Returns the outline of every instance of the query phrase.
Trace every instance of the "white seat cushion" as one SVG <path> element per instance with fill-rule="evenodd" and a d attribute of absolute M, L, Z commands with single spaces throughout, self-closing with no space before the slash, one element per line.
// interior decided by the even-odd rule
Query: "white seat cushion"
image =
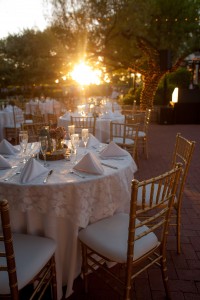
<path fill-rule="evenodd" d="M 45 265 L 55 252 L 56 248 L 56 244 L 54 240 L 42 237 L 35 236 L 23 234 L 13 234 L 13 241 L 15 256 L 18 284 L 18 289 L 20 290 L 30 282 L 34 277 Z M 9 294 L 10 292 L 8 277 L 8 272 L 0 272 L 0 294 Z M 5 258 L 0 258 L 0 265 L 6 265 Z M 0 243 L 0 251 L 2 251 L 2 243 Z"/>
<path fill-rule="evenodd" d="M 117 144 L 123 144 L 123 138 L 118 137 L 120 138 L 113 138 L 113 141 Z M 127 138 L 125 140 L 125 144 L 130 145 L 134 145 L 134 140 Z"/>
<path fill-rule="evenodd" d="M 138 137 L 143 138 L 141 137 L 146 137 L 146 133 L 142 131 L 138 131 Z"/>
<path fill-rule="evenodd" d="M 84 229 L 79 232 L 79 239 L 84 243 L 94 250 L 112 261 L 120 263 L 125 263 L 127 259 L 127 249 L 128 233 L 129 219 L 129 215 L 124 213 L 120 213 L 108 218 L 103 219 L 97 222 L 90 225 Z M 154 233 L 150 233 L 145 236 L 139 239 L 135 242 L 134 251 L 134 260 L 136 260 L 157 246 L 158 246 L 159 242 L 155 234 Z M 145 226 L 141 226 L 143 227 L 137 229 L 136 232 L 137 235 L 146 230 L 148 228 Z"/>

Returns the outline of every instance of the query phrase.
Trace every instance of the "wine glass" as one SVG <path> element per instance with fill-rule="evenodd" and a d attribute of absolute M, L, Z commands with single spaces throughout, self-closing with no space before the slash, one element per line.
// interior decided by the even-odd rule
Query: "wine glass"
<path fill-rule="evenodd" d="M 86 150 L 87 143 L 89 138 L 89 133 L 88 129 L 82 129 L 82 140 L 84 144 Z"/>
<path fill-rule="evenodd" d="M 78 162 L 77 161 L 77 149 L 79 146 L 79 134 L 71 134 L 71 141 L 72 149 L 75 155 L 75 159 L 74 163 Z"/>
<path fill-rule="evenodd" d="M 46 167 L 48 166 L 46 160 L 46 153 L 48 149 L 48 137 L 46 136 L 39 136 L 40 150 L 43 156 L 44 160 L 44 166 Z"/>
<path fill-rule="evenodd" d="M 74 134 L 75 134 L 75 125 L 68 125 L 68 131 L 70 139 L 71 139 L 71 135 Z"/>
<path fill-rule="evenodd" d="M 19 142 L 22 154 L 23 159 L 22 162 L 24 163 L 26 162 L 25 155 L 27 149 L 28 141 L 28 132 L 26 131 L 20 131 L 19 134 Z"/>

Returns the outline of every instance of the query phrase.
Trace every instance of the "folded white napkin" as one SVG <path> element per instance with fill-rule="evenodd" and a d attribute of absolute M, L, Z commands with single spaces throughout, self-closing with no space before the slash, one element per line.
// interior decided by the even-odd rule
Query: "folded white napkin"
<path fill-rule="evenodd" d="M 30 158 L 26 163 L 21 173 L 20 177 L 20 181 L 21 183 L 25 183 L 29 182 L 34 179 L 38 176 L 47 172 L 48 170 L 37 161 L 33 158 Z"/>
<path fill-rule="evenodd" d="M 0 154 L 2 154 L 13 155 L 19 153 L 19 150 L 17 149 L 10 143 L 5 139 L 3 139 L 0 143 Z"/>
<path fill-rule="evenodd" d="M 100 152 L 100 156 L 103 157 L 112 157 L 127 156 L 128 154 L 128 152 L 120 147 L 115 143 L 112 141 L 111 141 L 106 148 L 105 148 Z"/>
<path fill-rule="evenodd" d="M 94 147 L 98 147 L 100 143 L 100 142 L 93 134 L 89 134 L 89 138 L 87 144 L 87 148 Z"/>
<path fill-rule="evenodd" d="M 74 167 L 74 169 L 84 172 L 93 174 L 97 174 L 98 175 L 103 174 L 104 170 L 100 162 L 97 157 L 96 157 L 94 153 L 88 152 Z"/>
<path fill-rule="evenodd" d="M 0 169 L 4 169 L 11 168 L 11 166 L 9 162 L 1 155 L 0 156 Z"/>

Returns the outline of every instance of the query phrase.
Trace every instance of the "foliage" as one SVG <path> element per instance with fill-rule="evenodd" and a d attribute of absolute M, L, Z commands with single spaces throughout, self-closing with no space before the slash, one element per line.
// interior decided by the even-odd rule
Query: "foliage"
<path fill-rule="evenodd" d="M 180 62 L 189 54 L 199 47 L 199 39 L 200 33 L 199 26 L 200 0 L 178 0 L 174 1 L 158 0 L 143 0 L 139 1 L 133 0 L 73 0 L 69 1 L 61 0 L 52 0 L 54 7 L 54 25 L 55 31 L 73 52 L 74 57 L 79 58 L 82 56 L 91 61 L 100 57 L 103 62 L 107 67 L 107 71 L 112 72 L 120 68 L 129 69 L 134 72 L 142 73 L 143 79 L 143 89 L 141 93 L 141 103 L 142 109 L 153 106 L 153 99 L 160 80 L 169 70 L 160 68 L 160 52 L 163 50 L 169 50 L 173 53 L 172 60 L 172 72 L 180 66 Z"/>
<path fill-rule="evenodd" d="M 186 89 L 188 88 L 191 81 L 191 73 L 185 68 L 179 68 L 176 72 L 170 73 L 168 76 L 168 80 L 169 84 L 173 84 L 180 88 L 184 88 Z"/>
<path fill-rule="evenodd" d="M 63 57 L 64 48 L 49 28 L 43 32 L 31 30 L 25 30 L 21 35 L 9 35 L 6 39 L 0 40 L 0 86 L 16 85 L 23 86 L 43 85 L 49 83 L 53 83 L 64 67 L 64 61 Z"/>

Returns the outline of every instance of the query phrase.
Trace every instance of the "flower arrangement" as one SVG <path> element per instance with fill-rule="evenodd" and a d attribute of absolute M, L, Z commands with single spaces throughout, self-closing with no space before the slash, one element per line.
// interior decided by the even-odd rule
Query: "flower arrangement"
<path fill-rule="evenodd" d="M 49 133 L 51 138 L 56 140 L 60 140 L 64 139 L 66 135 L 66 131 L 64 127 L 58 127 L 55 129 L 50 129 Z"/>

